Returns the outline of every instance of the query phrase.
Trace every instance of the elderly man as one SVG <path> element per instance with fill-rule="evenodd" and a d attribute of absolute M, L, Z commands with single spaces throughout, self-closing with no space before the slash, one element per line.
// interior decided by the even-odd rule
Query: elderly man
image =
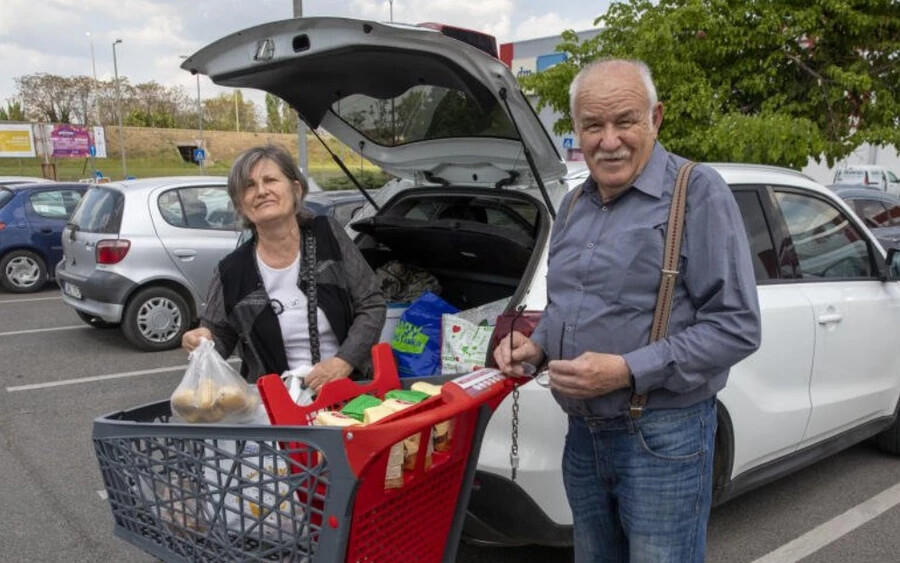
<path fill-rule="evenodd" d="M 573 516 L 576 561 L 703 561 L 712 491 L 713 450 L 716 427 L 716 393 L 724 387 L 730 367 L 756 350 L 760 341 L 760 316 L 752 266 L 740 212 L 726 183 L 710 168 L 698 164 L 688 177 L 683 240 L 666 336 L 652 342 L 650 337 L 660 284 L 669 213 L 677 177 L 685 159 L 666 151 L 656 139 L 664 115 L 648 67 L 639 61 L 605 60 L 589 64 L 574 79 L 570 89 L 572 119 L 591 174 L 582 187 L 564 198 L 550 239 L 547 307 L 531 339 L 515 331 L 495 349 L 495 361 L 508 374 L 522 374 L 524 362 L 536 365 L 547 363 L 553 394 L 570 419 L 563 460 L 564 481 Z"/>

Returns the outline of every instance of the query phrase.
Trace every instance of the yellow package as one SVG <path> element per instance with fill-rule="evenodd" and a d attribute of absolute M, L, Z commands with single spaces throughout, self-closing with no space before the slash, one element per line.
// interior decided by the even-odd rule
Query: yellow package
<path fill-rule="evenodd" d="M 403 478 L 402 474 L 404 461 L 404 446 L 402 442 L 393 445 L 390 450 L 386 469 L 385 480 L 385 488 L 400 488 L 403 484 Z M 382 404 L 368 408 L 363 411 L 363 424 L 370 424 L 375 422 L 392 414 L 395 412 Z"/>
<path fill-rule="evenodd" d="M 420 436 L 418 433 L 409 437 L 404 440 L 404 459 L 403 468 L 406 470 L 414 470 L 416 456 L 418 452 L 420 443 Z M 404 401 L 397 399 L 388 399 L 381 405 L 392 410 L 392 412 L 396 412 L 414 405 L 415 403 Z M 433 445 L 432 440 L 429 440 L 424 465 L 425 469 L 431 468 L 432 460 Z"/>
<path fill-rule="evenodd" d="M 453 431 L 453 420 L 448 420 L 436 424 L 434 427 L 433 438 L 433 447 L 435 451 L 445 452 L 449 450 Z M 414 382 L 411 387 L 412 390 L 422 392 L 432 396 L 440 395 L 441 391 L 441 386 L 435 385 L 425 382 Z"/>

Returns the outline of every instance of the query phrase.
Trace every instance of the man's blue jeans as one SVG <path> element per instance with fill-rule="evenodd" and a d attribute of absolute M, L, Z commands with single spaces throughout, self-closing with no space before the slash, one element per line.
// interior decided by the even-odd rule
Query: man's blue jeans
<path fill-rule="evenodd" d="M 706 530 L 711 505 L 713 454 L 716 419 L 715 397 L 688 408 L 648 410 L 636 421 L 626 415 L 613 419 L 598 419 L 570 416 L 563 461 L 563 477 L 574 521 L 575 563 L 621 562 L 669 562 L 678 563 L 703 562 L 705 554 Z"/>

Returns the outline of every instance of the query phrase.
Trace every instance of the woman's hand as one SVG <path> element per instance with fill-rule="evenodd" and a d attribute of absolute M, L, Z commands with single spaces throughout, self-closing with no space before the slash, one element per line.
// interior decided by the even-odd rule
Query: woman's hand
<path fill-rule="evenodd" d="M 305 383 L 317 394 L 324 384 L 342 378 L 349 377 L 353 370 L 353 366 L 341 358 L 333 357 L 322 361 L 315 365 L 311 371 L 305 376 Z"/>
<path fill-rule="evenodd" d="M 202 339 L 213 340 L 213 336 L 210 330 L 204 327 L 201 327 L 185 332 L 182 338 L 182 348 L 189 353 L 198 347 L 202 341 Z"/>

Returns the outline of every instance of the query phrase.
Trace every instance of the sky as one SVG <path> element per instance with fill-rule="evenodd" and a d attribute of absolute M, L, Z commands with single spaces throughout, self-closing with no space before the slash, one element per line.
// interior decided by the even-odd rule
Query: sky
<path fill-rule="evenodd" d="M 182 85 L 192 97 L 196 95 L 196 78 L 179 68 L 180 58 L 227 34 L 262 23 L 293 17 L 293 0 L 0 0 L 0 106 L 16 95 L 15 77 L 40 72 L 68 76 L 80 75 L 91 76 L 95 67 L 97 79 L 106 80 L 114 76 L 112 42 L 123 39 L 115 48 L 118 72 L 133 84 L 155 81 L 168 86 Z M 608 0 L 570 0 L 566 2 L 543 0 L 393 0 L 393 21 L 407 23 L 440 22 L 494 34 L 499 43 L 558 35 L 565 29 L 585 30 L 592 28 L 594 19 L 607 9 Z M 303 16 L 334 16 L 390 21 L 390 3 L 386 0 L 303 0 Z M 213 97 L 226 90 L 214 85 L 205 77 L 200 77 L 201 98 Z M 244 95 L 261 105 L 263 94 L 246 91 Z"/>

